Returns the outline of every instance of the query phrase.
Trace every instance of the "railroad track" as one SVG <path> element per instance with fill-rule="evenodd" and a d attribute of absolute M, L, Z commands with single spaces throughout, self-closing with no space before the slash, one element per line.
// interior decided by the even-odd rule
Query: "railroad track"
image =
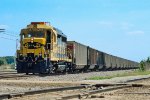
<path fill-rule="evenodd" d="M 11 71 L 0 71 L 0 74 L 7 73 L 17 73 L 17 71 L 13 70 Z"/>
<path fill-rule="evenodd" d="M 26 77 L 30 77 L 26 75 L 6 75 L 4 76 L 0 76 L 0 79 L 11 79 L 9 78 L 14 79 L 21 77 L 20 78 Z"/>
<path fill-rule="evenodd" d="M 36 96 L 36 94 L 40 95 L 42 94 L 46 95 L 46 94 L 50 95 L 51 98 L 49 99 L 64 100 L 76 98 L 78 99 L 85 98 L 93 98 L 95 94 L 107 92 L 115 90 L 128 88 L 139 87 L 146 86 L 143 84 L 136 84 L 122 83 L 120 84 L 97 84 L 91 85 L 87 84 L 83 84 L 79 86 L 70 87 L 56 88 L 51 88 L 36 90 L 28 91 L 20 93 L 12 93 L 4 94 L 0 94 L 0 100 L 5 99 L 16 98 L 20 99 L 28 97 L 32 97 Z M 18 73 L 14 74 L 10 74 L 3 76 L 0 75 L 0 79 L 3 78 L 9 78 L 24 77 L 28 77 L 28 75 L 21 74 L 17 74 Z M 122 94 L 126 95 L 131 94 L 140 94 L 138 95 L 145 94 L 150 94 L 149 92 L 121 92 L 117 94 Z M 142 80 L 149 79 L 149 77 L 145 78 L 141 78 L 127 81 L 130 82 Z M 99 96 L 99 98 L 103 98 L 105 96 Z"/>
<path fill-rule="evenodd" d="M 6 72 L 0 72 L 0 79 L 15 78 L 20 77 L 29 77 L 29 75 L 21 74 L 18 73 L 14 71 L 12 72 L 13 71 L 10 71 Z"/>
<path fill-rule="evenodd" d="M 114 90 L 127 88 L 134 87 L 140 87 L 144 85 L 140 84 L 98 84 L 92 85 L 84 84 L 84 85 L 69 87 L 55 88 L 39 89 L 41 90 L 27 91 L 22 93 L 18 93 L 2 94 L 0 96 L 0 100 L 5 99 L 16 98 L 20 99 L 24 98 L 28 96 L 30 96 L 35 97 L 33 96 L 37 94 L 41 94 L 43 95 L 44 93 L 50 95 L 51 98 L 49 99 L 58 100 L 66 100 L 76 98 L 78 99 L 85 98 L 89 97 L 94 94 L 106 92 Z"/>
<path fill-rule="evenodd" d="M 16 72 L 16 70 L 0 70 L 0 74 L 2 72 Z"/>

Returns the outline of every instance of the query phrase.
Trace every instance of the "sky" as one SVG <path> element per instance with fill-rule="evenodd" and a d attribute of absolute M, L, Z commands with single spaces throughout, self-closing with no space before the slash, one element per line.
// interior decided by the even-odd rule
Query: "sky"
<path fill-rule="evenodd" d="M 63 33 L 67 35 L 68 40 L 73 40 L 89 46 L 104 52 L 117 56 L 135 61 L 140 61 L 147 58 L 150 54 L 150 22 L 150 0 L 0 0 L 0 28 L 6 28 L 6 33 L 0 33 L 0 56 L 11 56 L 15 55 L 16 47 L 16 42 L 15 40 L 19 38 L 19 34 L 21 29 L 26 27 L 31 22 L 39 21 L 46 22 L 50 22 L 52 26 L 56 27 L 63 31 Z"/>

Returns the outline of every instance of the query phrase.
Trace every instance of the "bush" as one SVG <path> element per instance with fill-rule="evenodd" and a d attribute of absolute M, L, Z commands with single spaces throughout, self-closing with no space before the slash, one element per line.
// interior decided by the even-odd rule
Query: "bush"
<path fill-rule="evenodd" d="M 140 62 L 139 70 L 141 71 L 145 71 L 145 62 L 143 61 Z"/>

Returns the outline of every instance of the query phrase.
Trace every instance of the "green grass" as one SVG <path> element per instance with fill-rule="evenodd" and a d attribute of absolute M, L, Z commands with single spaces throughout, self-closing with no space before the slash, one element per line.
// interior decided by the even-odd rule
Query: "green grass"
<path fill-rule="evenodd" d="M 115 77 L 119 77 L 132 76 L 142 75 L 146 75 L 150 74 L 150 71 L 133 71 L 135 72 L 130 72 L 126 73 L 118 74 L 111 76 L 100 76 L 92 77 L 86 80 L 97 80 L 110 79 Z"/>

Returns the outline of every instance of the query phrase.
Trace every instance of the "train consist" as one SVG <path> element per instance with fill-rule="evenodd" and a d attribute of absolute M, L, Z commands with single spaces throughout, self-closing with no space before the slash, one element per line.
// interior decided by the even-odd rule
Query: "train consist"
<path fill-rule="evenodd" d="M 27 27 L 21 30 L 20 37 L 20 46 L 19 50 L 17 50 L 16 64 L 16 68 L 18 73 L 24 73 L 28 74 L 29 73 L 50 73 L 65 72 L 69 72 L 93 70 L 106 70 L 129 69 L 133 69 L 138 67 L 138 62 L 136 62 L 125 59 L 108 54 L 95 49 L 77 42 L 75 41 L 67 41 L 67 36 L 62 33 L 62 31 L 50 25 L 49 23 L 45 22 L 31 22 L 31 24 L 27 25 Z"/>

